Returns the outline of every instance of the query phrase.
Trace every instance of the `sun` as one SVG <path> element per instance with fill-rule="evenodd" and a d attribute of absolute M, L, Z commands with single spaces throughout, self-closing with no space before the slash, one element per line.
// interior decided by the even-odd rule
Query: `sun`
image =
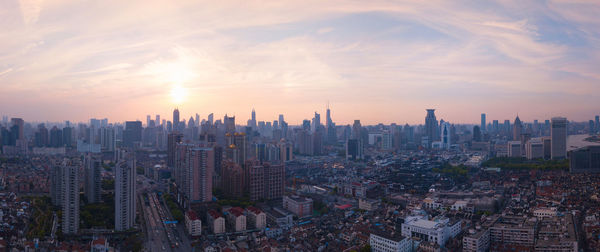
<path fill-rule="evenodd" d="M 174 104 L 178 105 L 182 104 L 185 100 L 187 95 L 187 92 L 185 88 L 178 84 L 176 84 L 172 86 L 170 93 L 171 99 Z"/>

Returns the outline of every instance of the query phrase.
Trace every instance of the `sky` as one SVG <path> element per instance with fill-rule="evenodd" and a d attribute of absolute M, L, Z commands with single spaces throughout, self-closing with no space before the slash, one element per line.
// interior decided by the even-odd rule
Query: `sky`
<path fill-rule="evenodd" d="M 600 1 L 577 0 L 513 1 L 508 0 L 488 1 L 378 1 L 299 0 L 273 1 L 214 1 L 104 0 L 100 1 L 30 0 L 1 0 L 0 5 L 0 115 L 23 118 L 27 121 L 86 121 L 90 118 L 108 118 L 112 121 L 145 120 L 146 114 L 158 114 L 170 120 L 173 108 L 178 107 L 184 119 L 198 112 L 203 119 L 210 113 L 221 119 L 224 114 L 235 115 L 238 124 L 244 124 L 254 107 L 258 120 L 272 121 L 282 112 L 290 124 L 297 124 L 319 112 L 324 122 L 326 104 L 330 104 L 333 120 L 339 124 L 347 124 L 358 118 L 365 124 L 386 123 L 423 123 L 427 108 L 435 108 L 438 119 L 459 123 L 478 123 L 481 113 L 486 113 L 488 120 L 514 119 L 517 114 L 524 121 L 562 116 L 578 121 L 587 121 L 600 112 Z"/>

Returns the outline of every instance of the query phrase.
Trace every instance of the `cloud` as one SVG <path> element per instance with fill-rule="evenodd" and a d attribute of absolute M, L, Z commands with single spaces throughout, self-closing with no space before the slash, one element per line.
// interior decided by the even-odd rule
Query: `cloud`
<path fill-rule="evenodd" d="M 24 23 L 27 24 L 32 24 L 37 22 L 41 11 L 42 11 L 42 7 L 44 0 L 19 0 L 19 4 L 23 18 Z"/>
<path fill-rule="evenodd" d="M 132 114 L 145 114 L 152 110 L 166 112 L 170 106 L 169 89 L 176 83 L 190 91 L 189 107 L 232 112 L 256 105 L 268 114 L 290 111 L 290 117 L 300 122 L 305 116 L 300 108 L 318 109 L 328 100 L 338 104 L 340 120 L 349 122 L 360 117 L 383 120 L 390 116 L 420 122 L 423 116 L 420 110 L 399 112 L 393 109 L 434 105 L 443 107 L 459 120 L 465 120 L 508 99 L 537 110 L 562 112 L 555 100 L 576 101 L 584 97 L 592 102 L 572 105 L 587 113 L 600 105 L 600 75 L 595 67 L 600 63 L 600 38 L 597 26 L 600 20 L 595 14 L 598 4 L 584 1 L 556 1 L 525 3 L 518 1 L 461 2 L 435 1 L 369 1 L 287 1 L 283 2 L 223 1 L 209 5 L 195 1 L 124 1 L 109 0 L 100 2 L 46 1 L 20 1 L 17 7 L 1 6 L 0 14 L 7 17 L 0 22 L 0 60 L 4 69 L 20 69 L 0 72 L 0 85 L 4 94 L 0 107 L 17 110 L 25 103 L 11 98 L 26 92 L 44 104 L 86 106 L 97 113 L 117 113 L 116 117 L 127 120 L 128 116 L 122 109 L 99 106 L 104 102 L 127 102 Z M 574 33 L 567 42 L 553 37 Z M 88 115 L 82 113 L 78 119 L 85 120 Z M 507 109 L 504 116 L 515 112 Z"/>
<path fill-rule="evenodd" d="M 6 69 L 2 71 L 0 71 L 0 76 L 4 75 L 13 71 L 13 69 L 11 68 L 7 68 L 9 69 Z"/>

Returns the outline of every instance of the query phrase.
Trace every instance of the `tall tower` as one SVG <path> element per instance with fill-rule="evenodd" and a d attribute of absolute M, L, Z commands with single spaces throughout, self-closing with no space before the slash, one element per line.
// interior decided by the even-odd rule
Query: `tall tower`
<path fill-rule="evenodd" d="M 326 113 L 326 126 L 328 130 L 329 128 L 332 124 L 331 114 L 330 111 L 329 103 L 327 104 Z"/>
<path fill-rule="evenodd" d="M 441 139 L 443 148 L 450 149 L 451 145 L 451 144 L 450 123 L 446 122 L 444 122 L 441 126 Z"/>
<path fill-rule="evenodd" d="M 178 131 L 179 129 L 179 124 L 180 114 L 178 108 L 176 108 L 173 112 L 173 131 Z"/>
<path fill-rule="evenodd" d="M 600 116 L 597 116 L 593 119 L 596 119 L 594 120 L 596 123 L 596 133 L 600 133 Z"/>
<path fill-rule="evenodd" d="M 522 132 L 522 124 L 518 116 L 515 119 L 513 127 L 513 141 L 517 141 L 520 140 Z"/>
<path fill-rule="evenodd" d="M 320 118 L 320 114 L 319 114 L 315 111 L 313 120 L 312 125 L 313 123 L 312 130 L 314 132 L 319 131 L 320 125 L 321 127 Z"/>
<path fill-rule="evenodd" d="M 568 122 L 566 118 L 562 117 L 555 117 L 551 119 L 551 159 L 562 159 L 566 158 L 566 152 L 567 130 L 567 126 Z"/>
<path fill-rule="evenodd" d="M 136 170 L 135 165 L 135 158 L 134 153 L 131 153 L 124 149 L 117 150 L 117 162 L 115 170 L 115 231 L 122 231 L 127 230 L 134 227 L 136 210 L 135 209 L 135 174 Z"/>
<path fill-rule="evenodd" d="M 328 143 L 330 144 L 334 144 L 337 140 L 337 135 L 335 125 L 332 120 L 330 110 L 329 103 L 327 104 L 326 117 L 326 134 L 327 134 L 326 138 Z"/>
<path fill-rule="evenodd" d="M 438 122 L 435 115 L 435 109 L 427 109 L 427 114 L 425 120 L 425 134 L 428 138 L 428 146 L 426 147 L 430 148 L 432 142 L 437 140 L 438 138 Z"/>
<path fill-rule="evenodd" d="M 101 160 L 97 157 L 93 156 L 92 154 L 88 153 L 85 157 L 85 188 L 84 190 L 88 203 L 99 203 L 101 200 Z"/>
<path fill-rule="evenodd" d="M 62 232 L 65 234 L 77 234 L 79 226 L 79 212 L 80 208 L 79 203 L 79 167 L 75 160 L 64 159 L 62 166 L 62 218 L 63 216 L 62 225 Z"/>
<path fill-rule="evenodd" d="M 484 113 L 481 114 L 481 119 L 480 128 L 482 132 L 487 132 L 486 125 L 486 114 Z"/>

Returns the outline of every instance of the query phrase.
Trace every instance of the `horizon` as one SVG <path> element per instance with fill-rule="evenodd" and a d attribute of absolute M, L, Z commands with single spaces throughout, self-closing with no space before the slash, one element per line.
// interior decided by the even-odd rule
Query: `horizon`
<path fill-rule="evenodd" d="M 67 119 L 58 121 L 42 120 L 29 120 L 25 118 L 17 116 L 0 115 L 0 117 L 5 117 L 10 121 L 11 118 L 20 118 L 29 123 L 39 123 L 62 124 L 68 122 L 73 125 L 80 123 L 89 124 L 91 119 L 99 119 L 97 120 L 107 119 L 109 124 L 123 124 L 128 121 L 138 121 L 142 122 L 142 125 L 146 125 L 146 119 L 144 118 L 127 119 L 122 121 L 114 120 L 108 117 L 91 117 L 83 121 L 76 121 Z M 585 123 L 595 119 L 596 114 L 587 120 L 579 121 L 570 119 L 568 116 L 559 115 L 546 118 L 541 118 L 525 119 L 520 115 L 515 115 L 515 118 L 509 119 L 500 119 L 490 118 L 488 114 L 486 114 L 486 124 L 488 125 L 492 124 L 494 120 L 498 120 L 498 124 L 503 124 L 505 120 L 509 120 L 512 125 L 518 116 L 522 123 L 532 123 L 537 119 L 539 124 L 543 124 L 545 120 L 550 120 L 555 117 L 565 117 L 569 122 L 580 123 Z M 356 120 L 360 120 L 362 126 L 375 126 L 379 124 L 390 125 L 394 123 L 400 126 L 407 125 L 416 126 L 425 125 L 425 116 L 422 122 L 411 123 L 407 122 L 384 122 L 366 123 L 360 119 L 354 119 Z M 245 126 L 247 120 L 251 119 L 251 116 L 240 119 L 236 114 L 225 114 L 218 116 L 213 113 L 214 121 L 221 120 L 222 122 L 225 115 L 236 117 L 236 126 Z M 461 125 L 480 125 L 480 120 L 477 122 L 457 122 L 443 118 L 436 114 L 436 118 L 438 121 L 443 120 L 452 124 Z M 192 112 L 189 116 L 182 114 L 180 109 L 180 120 L 185 120 L 187 125 L 190 117 L 195 118 L 196 113 Z M 332 115 L 332 121 L 337 126 L 341 126 L 352 125 L 354 121 L 339 123 L 339 121 L 334 120 Z M 296 122 L 290 122 L 287 118 L 285 114 L 283 114 L 286 122 L 291 126 L 302 126 L 302 121 Z M 257 111 L 257 121 L 272 122 L 278 120 L 278 114 L 273 117 L 274 119 L 268 120 L 264 120 L 259 117 L 259 113 Z M 172 122 L 172 111 L 167 118 L 163 115 L 159 115 L 161 120 Z M 206 119 L 210 113 L 205 114 L 198 114 L 201 121 Z M 321 122 L 324 123 L 326 119 L 326 113 L 320 113 L 317 111 L 321 116 Z M 143 117 L 150 115 L 152 121 L 154 121 L 157 114 L 148 114 Z M 302 119 L 303 120 L 312 120 L 314 116 L 313 117 Z"/>

